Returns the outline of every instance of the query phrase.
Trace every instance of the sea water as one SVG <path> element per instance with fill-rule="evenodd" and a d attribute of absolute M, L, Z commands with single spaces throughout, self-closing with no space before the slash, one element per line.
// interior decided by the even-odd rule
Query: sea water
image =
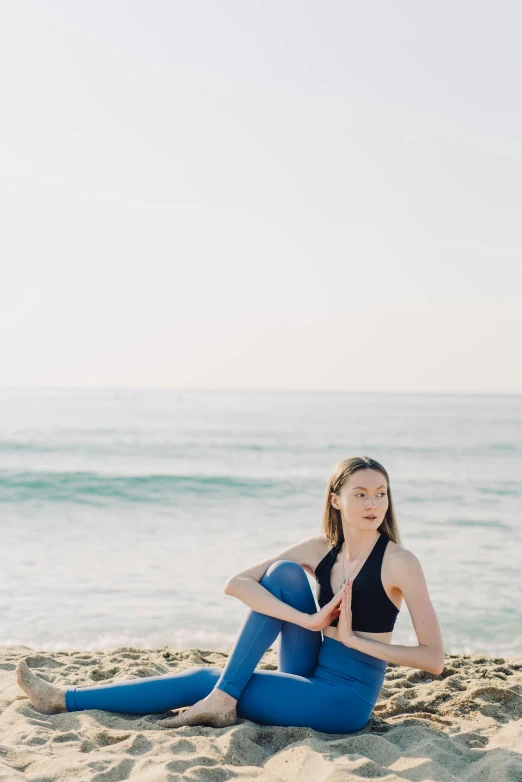
<path fill-rule="evenodd" d="M 319 531 L 328 475 L 339 459 L 366 454 L 382 463 L 388 471 L 403 545 L 418 556 L 441 627 L 446 653 L 482 653 L 505 656 L 522 654 L 521 572 L 522 568 L 522 395 L 468 395 L 392 393 L 307 393 L 150 390 L 10 389 L 0 389 L 0 523 L 2 551 L 0 586 L 0 645 L 22 644 L 38 650 L 105 649 L 118 646 L 229 649 L 248 607 L 222 590 L 229 576 Z M 394 630 L 393 643 L 412 645 L 418 640 L 405 602 Z"/>

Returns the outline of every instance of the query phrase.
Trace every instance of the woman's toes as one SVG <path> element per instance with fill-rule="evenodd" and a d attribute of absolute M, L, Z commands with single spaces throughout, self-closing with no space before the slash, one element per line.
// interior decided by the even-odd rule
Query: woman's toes
<path fill-rule="evenodd" d="M 16 670 L 16 676 L 18 684 L 28 695 L 32 688 L 31 686 L 33 682 L 34 676 L 28 667 L 25 661 L 19 661 Z"/>
<path fill-rule="evenodd" d="M 19 661 L 16 671 L 17 683 L 27 695 L 31 704 L 36 710 L 46 714 L 53 714 L 67 711 L 65 704 L 65 690 L 50 684 L 37 676 L 30 670 L 25 661 Z"/>

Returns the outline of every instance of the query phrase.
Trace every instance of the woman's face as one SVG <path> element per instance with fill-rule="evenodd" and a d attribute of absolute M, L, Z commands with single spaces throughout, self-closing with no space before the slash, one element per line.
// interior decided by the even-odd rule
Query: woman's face
<path fill-rule="evenodd" d="M 340 510 L 343 522 L 357 529 L 377 529 L 383 521 L 389 505 L 386 479 L 380 472 L 370 469 L 361 469 L 351 475 L 341 488 L 339 494 L 331 493 L 331 499 L 332 505 Z"/>

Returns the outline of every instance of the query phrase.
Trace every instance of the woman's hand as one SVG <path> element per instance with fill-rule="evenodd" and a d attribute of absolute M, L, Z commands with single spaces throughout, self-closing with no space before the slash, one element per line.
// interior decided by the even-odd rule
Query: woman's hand
<path fill-rule="evenodd" d="M 339 618 L 337 629 L 338 640 L 346 646 L 351 646 L 356 636 L 352 629 L 352 615 L 351 604 L 353 580 L 349 580 L 345 585 L 342 591 Z"/>
<path fill-rule="evenodd" d="M 308 629 L 315 631 L 320 631 L 330 625 L 333 620 L 339 616 L 340 612 L 340 604 L 344 590 L 344 586 L 334 596 L 331 601 L 327 603 L 317 612 L 313 614 L 307 615 L 306 623 L 304 626 Z"/>

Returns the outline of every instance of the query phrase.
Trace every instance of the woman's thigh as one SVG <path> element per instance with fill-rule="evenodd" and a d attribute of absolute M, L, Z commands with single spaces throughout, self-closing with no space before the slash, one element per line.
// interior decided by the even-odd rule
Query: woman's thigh
<path fill-rule="evenodd" d="M 309 678 L 277 671 L 255 670 L 237 702 L 238 717 L 248 719 L 261 724 L 309 727 L 319 731 L 331 733 L 350 733 L 361 729 L 367 723 L 372 711 L 371 706 L 354 692 L 348 681 L 344 683 L 330 682 L 313 676 Z"/>

